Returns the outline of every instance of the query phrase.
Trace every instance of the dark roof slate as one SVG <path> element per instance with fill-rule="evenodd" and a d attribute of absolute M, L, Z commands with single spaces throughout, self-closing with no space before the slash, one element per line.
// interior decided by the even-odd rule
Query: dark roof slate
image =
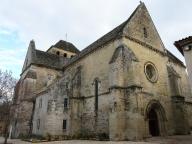
<path fill-rule="evenodd" d="M 187 37 L 185 38 L 174 42 L 174 44 L 181 53 L 183 55 L 184 55 L 183 52 L 183 51 L 182 47 L 191 43 L 192 43 L 192 36 Z"/>
<path fill-rule="evenodd" d="M 53 54 L 38 50 L 37 49 L 35 53 L 36 55 L 35 59 L 32 63 L 39 65 L 40 65 L 56 69 L 62 69 L 62 67 L 65 61 L 66 63 L 67 59 L 63 57 L 58 56 Z"/>
<path fill-rule="evenodd" d="M 167 52 L 167 56 L 173 61 L 179 64 L 184 67 L 186 67 L 182 61 L 180 60 L 173 54 L 168 50 L 166 50 Z"/>
<path fill-rule="evenodd" d="M 55 45 L 51 46 L 51 48 L 50 48 L 47 50 L 51 49 L 53 47 L 54 47 L 67 51 L 72 52 L 77 54 L 81 52 L 71 43 L 63 40 L 59 40 L 61 41 L 58 41 Z"/>

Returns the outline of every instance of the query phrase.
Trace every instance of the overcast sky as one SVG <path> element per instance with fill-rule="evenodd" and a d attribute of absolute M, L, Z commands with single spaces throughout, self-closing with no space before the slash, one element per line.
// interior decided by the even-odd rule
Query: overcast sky
<path fill-rule="evenodd" d="M 61 39 L 66 40 L 66 33 L 67 35 L 67 41 L 72 42 L 75 46 L 81 50 L 120 24 L 127 19 L 139 4 L 139 0 L 1 0 L 0 3 L 0 69 L 12 70 L 15 77 L 19 77 L 29 42 L 32 38 L 35 40 L 37 49 L 43 50 L 47 49 Z M 173 45 L 174 41 L 190 35 L 192 31 L 192 17 L 191 12 L 192 0 L 142 0 L 146 5 L 158 31 L 167 49 L 168 49 L 180 59 L 184 60 L 182 56 Z"/>

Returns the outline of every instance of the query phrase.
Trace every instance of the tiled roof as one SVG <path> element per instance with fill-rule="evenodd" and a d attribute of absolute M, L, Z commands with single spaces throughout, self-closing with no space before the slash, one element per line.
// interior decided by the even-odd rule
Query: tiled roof
<path fill-rule="evenodd" d="M 191 43 L 192 43 L 192 36 L 188 36 L 190 37 L 187 37 L 183 39 L 177 41 L 176 40 L 174 44 L 181 53 L 183 56 L 183 51 L 182 47 Z"/>
<path fill-rule="evenodd" d="M 51 47 L 55 47 L 66 51 L 72 52 L 78 54 L 80 52 L 72 43 L 64 41 L 65 40 L 61 40 L 59 41 L 54 45 L 50 47 L 53 48 Z"/>
<path fill-rule="evenodd" d="M 180 60 L 174 55 L 169 51 L 167 49 L 167 56 L 173 61 L 179 64 L 184 67 L 185 67 L 184 63 Z"/>
<path fill-rule="evenodd" d="M 69 61 L 66 58 L 58 56 L 53 54 L 38 50 L 36 50 L 35 54 L 36 54 L 35 58 L 32 63 L 39 65 L 45 66 L 56 69 L 62 69 L 62 67 L 65 63 L 65 62 Z"/>

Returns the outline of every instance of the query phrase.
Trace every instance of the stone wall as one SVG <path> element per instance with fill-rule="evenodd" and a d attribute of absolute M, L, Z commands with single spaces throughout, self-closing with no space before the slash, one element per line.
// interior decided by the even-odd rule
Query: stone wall
<path fill-rule="evenodd" d="M 191 112 L 192 107 L 192 103 L 190 102 L 186 102 L 186 108 L 185 106 L 188 118 L 188 121 L 190 129 L 192 129 L 192 110 Z"/>
<path fill-rule="evenodd" d="M 72 52 L 67 51 L 54 47 L 52 47 L 48 52 L 53 54 L 58 55 L 57 51 L 58 53 L 59 51 L 59 56 L 64 57 L 64 54 L 67 54 L 66 58 L 67 56 L 67 58 L 71 58 L 77 54 Z"/>
<path fill-rule="evenodd" d="M 17 108 L 13 111 L 15 112 L 14 114 L 14 118 L 12 124 L 13 128 L 12 133 L 12 137 L 17 137 L 28 136 L 30 134 L 30 130 L 31 124 L 30 122 L 32 113 L 33 105 L 33 103 L 29 101 L 23 101 L 18 104 L 20 105 L 14 108 Z"/>
<path fill-rule="evenodd" d="M 167 65 L 171 65 L 180 76 L 179 87 L 179 93 L 180 95 L 190 99 L 190 95 L 185 68 L 171 61 L 166 55 L 152 50 L 147 47 L 125 38 L 109 43 L 98 50 L 85 57 L 64 69 L 63 77 L 49 87 L 50 91 L 45 95 L 47 96 L 42 95 L 39 97 L 48 97 L 54 103 L 50 104 L 54 107 L 51 113 L 46 113 L 46 121 L 44 129 L 44 135 L 48 132 L 53 135 L 61 135 L 59 134 L 75 136 L 82 134 L 95 136 L 103 134 L 110 137 L 111 140 L 140 139 L 151 136 L 149 130 L 148 110 L 154 108 L 158 114 L 159 126 L 159 134 L 162 136 L 175 134 L 175 125 L 176 127 L 174 116 L 176 114 L 173 110 L 173 104 L 171 96 L 174 96 L 171 92 L 167 67 Z M 150 82 L 147 78 L 145 72 L 145 64 L 149 62 L 153 63 L 157 70 L 158 78 L 156 82 Z M 99 81 L 98 98 L 98 111 L 95 111 L 95 92 L 94 81 L 97 77 Z M 65 97 L 69 98 L 69 110 L 65 113 L 63 112 L 62 101 Z M 66 131 L 62 132 L 62 120 L 66 118 L 68 122 Z M 185 128 L 188 125 L 184 125 Z M 184 133 L 187 133 L 187 129 Z"/>
<path fill-rule="evenodd" d="M 189 80 L 191 88 L 192 90 L 192 62 L 191 64 L 192 58 L 191 59 L 192 53 L 192 51 L 191 50 L 189 51 L 182 51 L 184 52 L 185 62 L 186 60 L 187 69 L 189 77 Z M 184 48 L 182 49 L 184 49 L 188 47 L 188 45 Z"/>
<path fill-rule="evenodd" d="M 59 77 L 61 76 L 61 72 L 57 71 L 53 69 L 45 68 L 47 67 L 42 67 L 31 65 L 21 76 L 18 88 L 18 96 L 16 100 L 15 101 L 15 105 L 17 105 L 14 110 L 15 115 L 12 121 L 13 128 L 12 135 L 13 137 L 17 137 L 20 135 L 30 135 L 32 126 L 31 118 L 32 120 L 33 113 L 34 99 L 39 90 L 45 89 Z M 16 122 L 16 126 L 15 124 Z"/>
<path fill-rule="evenodd" d="M 102 136 L 114 140 L 132 140 L 141 139 L 155 135 L 161 136 L 177 134 L 187 134 L 192 123 L 189 119 L 191 106 L 191 93 L 185 67 L 179 60 L 166 50 L 147 10 L 143 2 L 141 3 L 128 20 L 89 46 L 73 59 L 64 61 L 63 57 L 52 56 L 49 54 L 54 53 L 58 50 L 62 55 L 67 51 L 61 51 L 56 48 L 50 49 L 50 53 L 46 53 L 36 50 L 40 64 L 27 65 L 27 58 L 23 68 L 29 67 L 21 74 L 19 93 L 17 112 L 15 117 L 21 121 L 15 123 L 15 129 L 19 128 L 17 135 L 21 132 L 26 133 L 30 133 L 31 123 L 33 117 L 33 134 L 46 136 L 47 134 L 54 135 L 66 135 L 78 137 L 98 137 Z M 35 49 L 34 42 L 31 42 L 27 56 L 30 60 Z M 68 97 L 68 107 L 64 109 L 64 99 Z M 63 130 L 63 120 L 67 120 L 67 128 Z M 156 125 L 151 125 L 151 115 L 154 117 Z M 63 61 L 63 72 L 54 70 L 54 68 L 60 69 Z M 41 67 L 43 63 L 52 68 L 45 67 Z M 178 121 L 182 121 L 181 125 L 177 126 Z M 70 56 L 75 53 L 67 52 Z M 55 62 L 59 65 L 55 67 Z M 21 117 L 26 115 L 26 119 Z M 24 115 L 19 114 L 23 111 Z M 38 129 L 37 122 L 40 124 Z M 33 112 L 34 105 L 35 101 L 35 108 Z M 45 54 L 45 58 L 41 57 Z M 56 61 L 51 61 L 55 58 Z M 45 60 L 49 60 L 49 63 Z"/>

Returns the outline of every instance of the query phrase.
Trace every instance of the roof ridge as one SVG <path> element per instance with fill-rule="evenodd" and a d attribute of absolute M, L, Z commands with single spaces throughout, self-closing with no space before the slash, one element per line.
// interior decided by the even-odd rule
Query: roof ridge
<path fill-rule="evenodd" d="M 166 49 L 168 57 L 171 58 L 172 58 L 173 61 L 173 58 L 179 63 L 183 66 L 186 67 L 184 63 L 178 58 L 170 51 L 167 49 Z"/>
<path fill-rule="evenodd" d="M 56 57 L 61 57 L 52 53 L 50 53 L 40 50 L 36 49 L 37 52 L 40 52 L 44 54 Z"/>
<path fill-rule="evenodd" d="M 102 45 L 103 45 L 111 40 L 123 35 L 123 30 L 124 28 L 131 19 L 133 17 L 140 7 L 144 6 L 146 5 L 142 2 L 141 2 L 132 13 L 127 20 L 122 23 L 104 35 L 89 45 L 85 48 L 75 57 L 71 60 L 70 60 L 68 64 L 63 67 L 66 67 L 73 63 L 84 56 L 98 48 Z"/>
<path fill-rule="evenodd" d="M 142 3 L 141 1 L 140 3 L 132 13 L 127 19 L 127 20 L 123 22 L 119 25 L 112 29 L 112 30 L 105 34 L 101 37 L 86 47 L 85 49 L 89 47 L 90 46 L 104 37 L 113 32 L 116 28 L 120 27 L 122 28 L 118 31 L 121 32 L 122 29 L 123 31 L 123 29 L 126 25 L 131 19 L 140 7 L 144 5 L 143 1 Z M 83 48 L 82 52 L 84 50 Z"/>

